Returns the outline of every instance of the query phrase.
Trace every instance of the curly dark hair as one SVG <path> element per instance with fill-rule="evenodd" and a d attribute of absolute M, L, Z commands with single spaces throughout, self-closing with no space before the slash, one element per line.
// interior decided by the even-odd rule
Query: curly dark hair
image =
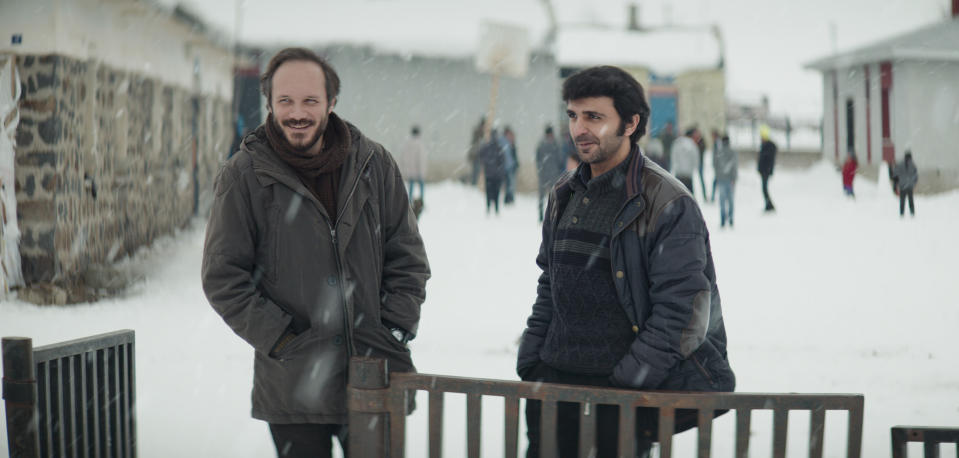
<path fill-rule="evenodd" d="M 328 103 L 332 103 L 334 98 L 339 94 L 340 88 L 340 80 L 336 72 L 330 64 L 324 59 L 309 49 L 296 47 L 292 48 L 285 48 L 272 57 L 260 79 L 261 90 L 267 101 L 268 107 L 271 103 L 272 89 L 272 78 L 279 67 L 284 63 L 290 61 L 304 61 L 313 62 L 319 65 L 323 71 L 325 83 L 325 87 Z"/>
<path fill-rule="evenodd" d="M 645 97 L 644 89 L 636 79 L 624 70 L 613 66 L 597 66 L 582 70 L 568 77 L 563 83 L 562 94 L 564 102 L 589 97 L 610 97 L 613 101 L 614 107 L 621 119 L 618 135 L 622 135 L 625 131 L 625 123 L 635 115 L 639 115 L 639 121 L 636 129 L 630 136 L 630 141 L 635 144 L 645 133 L 650 114 L 650 108 Z"/>

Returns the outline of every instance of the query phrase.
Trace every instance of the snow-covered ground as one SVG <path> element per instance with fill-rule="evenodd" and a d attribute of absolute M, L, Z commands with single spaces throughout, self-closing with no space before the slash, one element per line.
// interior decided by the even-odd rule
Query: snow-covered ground
<path fill-rule="evenodd" d="M 959 192 L 917 198 L 917 218 L 898 218 L 898 203 L 887 184 L 856 180 L 857 200 L 843 197 L 838 171 L 824 162 L 806 170 L 777 170 L 770 189 L 779 212 L 763 215 L 759 180 L 752 164 L 746 163 L 737 188 L 735 230 L 719 229 L 717 204 L 702 203 L 709 226 L 729 339 L 729 353 L 740 391 L 863 393 L 865 397 L 864 457 L 890 456 L 889 427 L 897 424 L 959 426 L 959 359 L 955 335 L 959 319 L 956 297 L 956 261 L 959 257 Z M 0 336 L 32 336 L 36 346 L 123 328 L 136 329 L 139 452 L 142 457 L 262 457 L 274 454 L 266 424 L 249 418 L 252 369 L 252 350 L 229 330 L 207 304 L 198 281 L 204 225 L 199 219 L 188 229 L 158 242 L 124 266 L 144 277 L 124 297 L 65 308 L 39 307 L 11 299 L 0 304 Z M 426 206 L 420 222 L 433 270 L 418 337 L 411 347 L 420 372 L 515 380 L 514 365 L 517 343 L 535 293 L 538 271 L 534 263 L 540 236 L 534 197 L 522 196 L 499 216 L 485 216 L 480 191 L 447 181 L 426 187 Z M 445 456 L 465 456 L 465 397 L 447 395 Z M 502 401 L 492 398 L 484 402 L 484 456 L 502 455 Z M 408 420 L 408 456 L 426 456 L 426 398 L 421 393 L 419 410 Z M 770 456 L 772 414 L 755 412 L 751 457 Z M 843 456 L 845 416 L 828 414 L 826 428 L 826 456 Z M 733 415 L 725 415 L 714 424 L 713 456 L 732 456 Z M 790 415 L 790 456 L 804 456 L 808 414 Z M 675 457 L 694 456 L 694 432 L 679 436 Z M 6 442 L 6 428 L 0 428 L 0 442 Z M 918 457 L 917 444 L 909 452 Z"/>

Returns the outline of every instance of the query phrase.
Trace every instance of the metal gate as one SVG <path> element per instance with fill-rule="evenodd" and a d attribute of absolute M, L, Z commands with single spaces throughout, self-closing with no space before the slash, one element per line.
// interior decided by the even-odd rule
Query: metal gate
<path fill-rule="evenodd" d="M 135 366 L 134 331 L 123 330 L 35 348 L 30 338 L 6 337 L 2 339 L 3 363 L 3 398 L 5 402 L 9 452 L 11 457 L 136 457 Z"/>

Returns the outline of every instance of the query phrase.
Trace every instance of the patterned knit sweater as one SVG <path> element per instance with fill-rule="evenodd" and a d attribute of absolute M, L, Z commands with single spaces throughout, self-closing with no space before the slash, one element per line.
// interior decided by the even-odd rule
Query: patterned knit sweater
<path fill-rule="evenodd" d="M 630 161 L 628 157 L 620 165 L 598 177 L 591 179 L 589 166 L 583 166 L 570 183 L 573 193 L 558 222 L 553 243 L 550 271 L 554 302 L 554 311 L 540 355 L 542 361 L 555 368 L 570 372 L 594 375 L 610 375 L 615 366 L 626 353 L 635 336 L 630 322 L 618 300 L 611 272 L 609 244 L 614 220 L 626 197 L 625 187 L 626 169 Z"/>

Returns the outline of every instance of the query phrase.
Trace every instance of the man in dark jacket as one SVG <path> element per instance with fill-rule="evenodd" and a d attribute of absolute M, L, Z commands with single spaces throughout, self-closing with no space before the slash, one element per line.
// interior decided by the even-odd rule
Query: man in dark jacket
<path fill-rule="evenodd" d="M 768 182 L 774 171 L 777 149 L 776 144 L 770 140 L 769 129 L 766 125 L 760 127 L 760 135 L 762 140 L 758 157 L 757 169 L 761 176 L 762 190 L 765 202 L 765 206 L 764 211 L 769 212 L 776 210 L 768 193 Z"/>
<path fill-rule="evenodd" d="M 566 164 L 566 157 L 562 154 L 560 145 L 555 136 L 552 126 L 547 126 L 536 150 L 536 157 L 538 184 L 538 208 L 539 220 L 543 221 L 544 208 L 545 202 L 550 190 L 558 177 L 564 173 Z"/>
<path fill-rule="evenodd" d="M 900 217 L 904 217 L 905 204 L 908 199 L 910 215 L 915 217 L 914 201 L 913 197 L 914 189 L 918 181 L 918 173 L 912 157 L 911 151 L 907 149 L 902 163 L 896 165 L 894 174 L 896 185 L 898 188 L 900 200 Z"/>
<path fill-rule="evenodd" d="M 255 349 L 252 417 L 268 422 L 280 457 L 330 456 L 334 435 L 346 449 L 348 359 L 355 354 L 385 358 L 391 371 L 414 371 L 407 343 L 416 334 L 429 268 L 424 248 L 396 163 L 385 149 L 332 112 L 339 90 L 339 78 L 331 66 L 311 51 L 298 47 L 281 50 L 270 62 L 261 80 L 269 114 L 265 123 L 246 136 L 238 152 L 220 169 L 203 254 L 202 281 L 208 300 L 232 330 Z"/>
<path fill-rule="evenodd" d="M 485 179 L 486 209 L 488 215 L 492 207 L 495 208 L 495 213 L 499 215 L 499 195 L 504 183 L 506 175 L 506 165 L 507 143 L 506 139 L 501 137 L 498 128 L 495 127 L 490 130 L 490 138 L 480 149 L 479 153 L 482 164 Z"/>
<path fill-rule="evenodd" d="M 588 68 L 568 78 L 562 87 L 571 132 L 582 163 L 574 173 L 562 176 L 550 195 L 537 263 L 542 270 L 536 296 L 518 352 L 517 371 L 522 380 L 647 390 L 733 391 L 736 381 L 727 360 L 726 341 L 721 305 L 705 222 L 692 195 L 680 182 L 643 155 L 636 144 L 645 131 L 650 112 L 641 86 L 631 75 L 614 66 Z M 557 425 L 558 450 L 562 456 L 576 456 L 578 448 L 578 412 L 576 406 L 560 404 Z M 597 410 L 597 456 L 616 456 L 618 407 L 601 405 Z M 637 415 L 636 442 L 641 454 L 648 453 L 652 438 L 658 437 L 656 414 L 643 409 Z M 526 411 L 530 447 L 526 456 L 538 456 L 540 441 L 540 402 L 528 401 Z M 677 430 L 695 426 L 695 416 L 684 410 L 677 412 Z"/>

